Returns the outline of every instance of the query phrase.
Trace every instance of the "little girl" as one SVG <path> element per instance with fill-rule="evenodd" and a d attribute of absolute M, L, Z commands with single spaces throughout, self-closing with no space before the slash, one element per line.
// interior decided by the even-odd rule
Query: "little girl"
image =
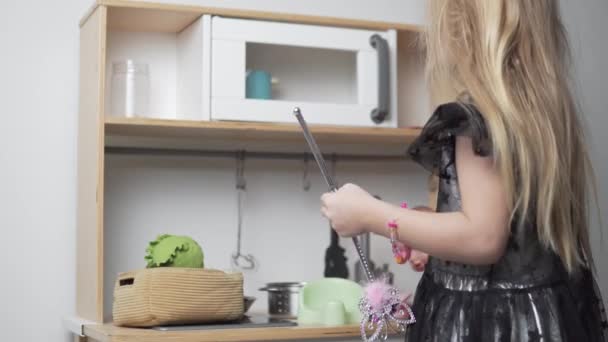
<path fill-rule="evenodd" d="M 417 268 L 426 253 L 430 256 L 415 295 L 413 309 L 417 322 L 408 328 L 406 341 L 552 341 L 608 341 L 608 328 L 602 303 L 593 278 L 587 211 L 588 181 L 593 178 L 581 123 L 569 84 L 567 39 L 560 17 L 557 0 L 429 0 L 430 24 L 427 31 L 427 66 L 432 96 L 441 103 L 425 126 L 420 136 L 409 148 L 409 157 L 440 177 L 436 213 L 404 209 L 379 201 L 355 185 L 347 184 L 336 192 L 322 195 L 322 212 L 341 236 L 353 236 L 367 231 L 388 237 L 387 221 L 396 221 L 399 240 L 417 250 Z"/>

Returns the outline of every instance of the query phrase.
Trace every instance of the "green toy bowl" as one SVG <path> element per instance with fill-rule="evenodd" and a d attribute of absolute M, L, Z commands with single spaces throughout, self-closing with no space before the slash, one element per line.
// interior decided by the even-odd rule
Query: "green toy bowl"
<path fill-rule="evenodd" d="M 364 292 L 362 287 L 358 284 L 352 281 L 339 278 L 324 278 L 307 284 L 301 289 L 299 300 L 298 325 L 321 325 L 330 326 L 358 324 L 361 320 L 361 315 L 358 306 Z"/>

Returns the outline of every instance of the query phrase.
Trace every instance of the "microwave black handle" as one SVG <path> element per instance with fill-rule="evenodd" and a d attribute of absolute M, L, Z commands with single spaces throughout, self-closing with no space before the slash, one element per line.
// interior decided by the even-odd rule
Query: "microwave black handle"
<path fill-rule="evenodd" d="M 389 70 L 390 62 L 388 41 L 377 34 L 375 34 L 370 37 L 370 44 L 377 50 L 378 62 L 378 99 L 377 108 L 373 109 L 371 113 L 371 118 L 374 123 L 379 124 L 385 121 L 389 114 L 390 100 L 390 68 Z"/>

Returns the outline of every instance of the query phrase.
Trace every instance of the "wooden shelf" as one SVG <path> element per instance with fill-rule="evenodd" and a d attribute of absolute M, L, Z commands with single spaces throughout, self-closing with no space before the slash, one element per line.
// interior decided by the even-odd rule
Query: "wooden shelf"
<path fill-rule="evenodd" d="M 177 33 L 181 31 L 200 16 L 206 14 L 250 19 L 267 20 L 330 26 L 349 27 L 365 29 L 382 30 L 394 29 L 405 31 L 422 31 L 424 27 L 409 24 L 331 17 L 251 10 L 169 4 L 141 1 L 125 0 L 97 0 L 93 6 L 80 22 L 81 26 L 97 6 L 108 6 L 108 29 L 138 31 L 169 32 Z"/>
<path fill-rule="evenodd" d="M 84 330 L 85 335 L 93 342 L 128 342 L 132 341 L 161 342 L 169 341 L 174 342 L 241 341 L 296 340 L 309 339 L 323 339 L 356 337 L 360 336 L 359 326 L 321 327 L 292 327 L 258 328 L 225 329 L 215 330 L 165 331 L 117 327 L 111 324 L 85 325 Z"/>
<path fill-rule="evenodd" d="M 298 124 L 251 123 L 247 122 L 167 120 L 159 119 L 105 117 L 105 126 L 106 146 L 117 147 L 154 147 L 188 149 L 195 149 L 199 148 L 223 150 L 245 149 L 259 151 L 290 152 L 304 152 L 308 149 Z M 350 153 L 354 154 L 375 153 L 382 155 L 402 154 L 406 148 L 420 133 L 419 128 L 378 128 L 311 125 L 311 130 L 325 153 Z"/>

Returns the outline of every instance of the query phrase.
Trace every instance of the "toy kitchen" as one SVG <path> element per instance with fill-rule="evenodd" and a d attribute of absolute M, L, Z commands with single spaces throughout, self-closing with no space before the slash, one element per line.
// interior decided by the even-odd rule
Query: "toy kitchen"
<path fill-rule="evenodd" d="M 360 306 L 367 282 L 381 277 L 385 283 L 411 294 L 420 276 L 406 265 L 394 264 L 389 241 L 378 236 L 360 235 L 356 244 L 337 235 L 319 213 L 319 196 L 329 190 L 324 176 L 340 183 L 357 182 L 386 200 L 397 202 L 404 198 L 422 205 L 433 204 L 434 181 L 406 159 L 405 150 L 429 115 L 429 100 L 424 80 L 423 53 L 417 43 L 423 20 L 399 23 L 302 14 L 123 0 L 98 0 L 80 21 L 80 85 L 78 125 L 77 315 L 65 319 L 66 326 L 80 342 L 133 341 L 223 341 L 312 340 L 359 341 L 374 334 L 374 326 L 360 326 L 367 319 Z M 391 322 L 380 334 L 390 340 L 404 340 Z M 307 125 L 291 113 L 299 106 Z M 310 147 L 310 137 L 318 142 L 319 152 Z M 382 178 L 374 170 L 382 166 Z"/>

